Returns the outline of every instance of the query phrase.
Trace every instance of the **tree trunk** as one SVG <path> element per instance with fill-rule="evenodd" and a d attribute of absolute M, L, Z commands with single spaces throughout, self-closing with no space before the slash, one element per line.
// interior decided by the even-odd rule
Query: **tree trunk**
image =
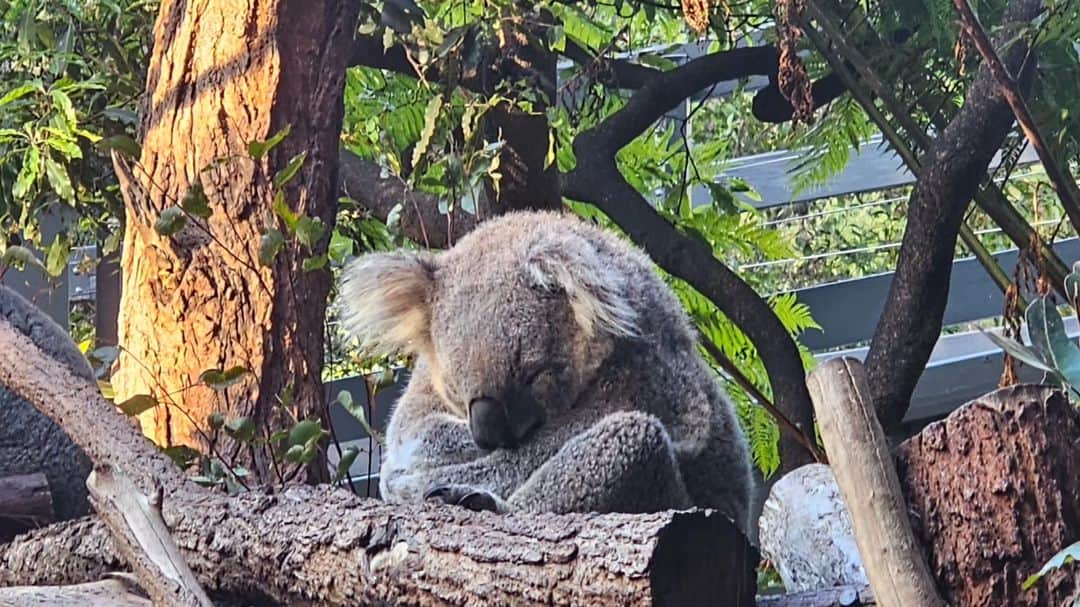
<path fill-rule="evenodd" d="M 187 445 L 206 450 L 205 419 L 212 411 L 254 416 L 262 428 L 273 425 L 274 400 L 291 384 L 299 417 L 321 409 L 324 398 L 320 376 L 323 353 L 323 321 L 330 280 L 328 270 L 303 272 L 303 259 L 324 254 L 335 217 L 338 145 L 343 110 L 342 95 L 346 59 L 356 22 L 357 4 L 343 0 L 294 1 L 164 0 L 157 20 L 142 113 L 140 165 L 128 171 L 119 160 L 115 165 L 123 178 L 126 218 L 122 263 L 123 292 L 119 318 L 120 366 L 112 381 L 119 401 L 137 394 L 152 394 L 164 403 L 139 417 L 144 432 L 160 445 Z M 274 216 L 270 177 L 303 151 L 308 155 L 300 171 L 285 189 L 284 201 L 294 212 L 321 220 L 328 227 L 309 253 L 290 239 L 268 268 L 258 264 L 259 238 L 268 225 L 285 229 Z M 179 204 L 195 181 L 200 179 L 212 213 L 205 221 L 189 215 L 186 227 L 169 238 L 152 229 L 164 209 Z M 197 385 L 202 371 L 243 366 L 252 372 L 222 393 Z M 264 158 L 255 161 L 248 156 L 248 142 L 268 139 L 288 125 L 292 132 Z M 267 477 L 266 458 L 254 454 L 256 474 Z"/>
<path fill-rule="evenodd" d="M 843 586 L 803 592 L 760 597 L 757 602 L 757 607 L 867 607 L 877 605 L 869 586 Z"/>
<path fill-rule="evenodd" d="M 975 194 L 995 153 L 1000 149 L 1013 124 L 1013 116 L 988 69 L 982 67 L 966 93 L 963 107 L 934 142 L 910 199 L 906 226 L 895 275 L 866 359 L 867 372 L 880 422 L 887 429 L 895 428 L 903 419 L 915 388 L 940 334 L 949 286 L 956 241 L 965 210 Z M 995 40 L 999 49 L 1008 40 L 1011 46 L 1001 56 L 1012 73 L 1020 73 L 1029 52 L 1026 36 L 1017 36 L 1015 26 L 1031 22 L 1042 10 L 1042 0 L 1011 0 L 1001 22 L 1012 27 L 1004 28 Z"/>
<path fill-rule="evenodd" d="M 1080 434 L 1080 415 L 1059 392 L 1044 386 L 1021 385 L 998 390 L 960 408 L 943 421 L 935 423 L 901 445 L 898 455 L 900 477 L 916 532 L 928 553 L 931 569 L 949 604 L 973 607 L 1009 605 L 1016 607 L 1056 607 L 1070 605 L 1080 591 L 1080 574 L 1073 565 L 1052 573 L 1026 592 L 1020 585 L 1061 549 L 1080 539 L 1080 458 L 1076 452 Z"/>

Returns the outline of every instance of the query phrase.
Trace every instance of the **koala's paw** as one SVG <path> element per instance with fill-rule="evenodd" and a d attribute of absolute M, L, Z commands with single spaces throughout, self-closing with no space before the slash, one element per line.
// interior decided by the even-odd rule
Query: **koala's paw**
<path fill-rule="evenodd" d="M 479 489 L 465 485 L 448 484 L 434 487 L 428 490 L 424 495 L 424 500 L 435 500 L 446 504 L 461 506 L 473 511 L 488 511 L 498 513 L 504 513 L 508 510 L 505 502 L 497 496 L 483 489 Z"/>

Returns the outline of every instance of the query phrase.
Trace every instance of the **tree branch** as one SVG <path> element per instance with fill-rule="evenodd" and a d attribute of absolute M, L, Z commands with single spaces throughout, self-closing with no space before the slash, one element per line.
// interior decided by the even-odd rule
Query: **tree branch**
<path fill-rule="evenodd" d="M 477 217 L 464 210 L 457 204 L 448 216 L 440 212 L 437 196 L 414 191 L 398 176 L 391 174 L 383 175 L 383 169 L 375 163 L 362 158 L 341 147 L 339 158 L 340 193 L 356 200 L 375 217 L 385 223 L 395 208 L 400 205 L 400 226 L 403 234 L 413 241 L 431 248 L 448 248 L 477 224 Z"/>
<path fill-rule="evenodd" d="M 111 465 L 144 493 L 161 484 L 161 514 L 183 556 L 206 589 L 263 603 L 339 605 L 376 604 L 417 604 L 440 605 L 489 604 L 552 605 L 705 604 L 717 596 L 740 596 L 731 605 L 753 605 L 755 554 L 730 520 L 713 512 L 667 512 L 639 515 L 493 515 L 433 504 L 389 505 L 328 486 L 294 485 L 274 494 L 254 490 L 232 497 L 194 485 L 111 404 L 103 400 L 94 383 L 76 378 L 5 320 L 0 320 L 0 382 L 56 421 L 98 466 Z M 57 566 L 56 558 L 80 552 L 77 542 L 93 533 L 73 535 L 65 524 L 54 530 L 64 541 L 65 550 L 50 551 L 44 564 L 25 559 L 50 538 L 54 528 L 43 529 L 0 547 L 0 585 L 21 585 L 41 580 L 36 568 Z M 74 571 L 95 569 L 82 558 L 75 558 Z M 51 583 L 80 583 L 87 579 L 55 580 Z"/>
<path fill-rule="evenodd" d="M 565 44 L 563 55 L 586 70 L 592 70 L 596 72 L 599 82 L 610 88 L 623 89 L 639 89 L 652 79 L 665 73 L 658 69 L 624 60 L 592 55 L 589 51 L 568 38 Z"/>
<path fill-rule="evenodd" d="M 1000 149 L 1013 124 L 1013 116 L 985 64 L 966 93 L 964 105 L 934 143 L 927 158 L 931 161 L 921 169 L 909 203 L 907 221 L 896 271 L 880 321 L 875 331 L 866 361 L 868 375 L 880 421 L 887 430 L 901 422 L 908 409 L 912 395 L 940 333 L 948 292 L 957 235 L 964 213 L 996 151 Z M 997 41 L 999 46 L 1013 35 L 1015 26 L 1032 20 L 1042 11 L 1041 0 L 1012 0 L 1003 15 L 1004 30 Z M 1027 41 L 1018 37 L 1009 48 L 1004 62 L 1018 73 L 1029 51 Z"/>
<path fill-rule="evenodd" d="M 953 0 L 959 12 L 962 28 L 973 41 L 985 64 L 999 84 L 1001 93 L 1011 109 L 1025 135 L 1035 150 L 1075 230 L 1080 234 L 1080 191 L 1071 173 L 1063 168 L 1055 155 L 1051 153 L 1044 138 L 1032 116 L 1016 81 L 1001 60 L 966 0 Z"/>

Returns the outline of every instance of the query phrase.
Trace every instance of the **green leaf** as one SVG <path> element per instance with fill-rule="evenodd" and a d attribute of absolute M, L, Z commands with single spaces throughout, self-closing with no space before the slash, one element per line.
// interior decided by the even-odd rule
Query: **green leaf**
<path fill-rule="evenodd" d="M 177 445 L 161 449 L 162 453 L 169 457 L 178 467 L 185 469 L 189 467 L 198 460 L 201 454 L 194 449 L 185 445 Z"/>
<path fill-rule="evenodd" d="M 293 445 L 286 450 L 284 457 L 287 461 L 295 463 L 299 462 L 304 452 L 304 445 Z"/>
<path fill-rule="evenodd" d="M 159 403 L 153 396 L 145 394 L 140 394 L 132 397 L 119 404 L 118 407 L 122 412 L 129 416 L 136 416 L 144 412 L 156 407 Z"/>
<path fill-rule="evenodd" d="M 305 259 L 302 264 L 302 270 L 305 272 L 315 271 L 324 268 L 328 262 L 327 254 Z"/>
<path fill-rule="evenodd" d="M 414 170 L 418 167 L 422 158 L 426 152 L 436 131 L 437 122 L 442 106 L 442 93 L 436 95 L 429 101 L 424 113 L 424 124 L 420 134 L 420 138 L 413 150 L 411 161 Z"/>
<path fill-rule="evenodd" d="M 61 90 L 53 89 L 50 92 L 55 108 L 63 115 L 69 128 L 74 128 L 77 124 L 77 119 L 74 107 L 69 96 Z"/>
<path fill-rule="evenodd" d="M 12 190 L 12 195 L 16 200 L 24 198 L 31 188 L 37 181 L 40 175 L 40 153 L 37 147 L 30 147 L 24 154 L 22 167 L 21 167 Z"/>
<path fill-rule="evenodd" d="M 326 227 L 319 217 L 312 218 L 304 216 L 299 218 L 295 228 L 297 239 L 304 245 L 310 249 L 314 247 L 325 231 Z"/>
<path fill-rule="evenodd" d="M 251 158 L 257 160 L 261 158 L 271 151 L 276 146 L 290 133 L 292 125 L 288 124 L 277 133 L 265 141 L 253 141 L 248 143 L 248 151 Z"/>
<path fill-rule="evenodd" d="M 1046 363 L 1041 360 L 1037 354 L 1026 346 L 1014 340 L 996 333 L 986 331 L 980 328 L 980 332 L 1008 354 L 1021 362 L 1041 371 L 1050 374 L 1058 379 L 1062 379 L 1059 373 Z"/>
<path fill-rule="evenodd" d="M 223 427 L 226 420 L 224 413 L 216 411 L 207 416 L 207 423 L 211 430 L 215 431 Z"/>
<path fill-rule="evenodd" d="M 1074 561 L 1080 560 L 1080 542 L 1076 542 L 1065 548 L 1055 555 L 1036 573 L 1027 578 L 1022 585 L 1022 590 L 1027 590 L 1030 588 L 1049 572 L 1062 567 L 1067 564 Z"/>
<path fill-rule="evenodd" d="M 306 151 L 298 154 L 291 159 L 287 165 L 274 176 L 273 181 L 275 188 L 280 188 L 293 179 L 305 161 L 307 152 Z"/>
<path fill-rule="evenodd" d="M 200 179 L 196 177 L 196 180 L 190 185 L 181 202 L 182 209 L 195 216 L 204 219 L 209 218 L 212 212 L 209 206 L 207 197 Z"/>
<path fill-rule="evenodd" d="M 16 268 L 16 269 L 33 268 L 47 275 L 47 270 L 45 266 L 30 249 L 19 245 L 9 245 L 5 251 L 0 261 L 3 265 Z"/>
<path fill-rule="evenodd" d="M 154 225 L 155 231 L 164 236 L 170 236 L 180 231 L 186 224 L 187 218 L 183 211 L 180 207 L 174 205 L 167 208 L 161 213 Z"/>
<path fill-rule="evenodd" d="M 71 249 L 70 242 L 65 233 L 58 234 L 49 248 L 46 255 L 46 270 L 49 275 L 55 277 L 59 276 L 66 270 L 70 255 Z"/>
<path fill-rule="evenodd" d="M 286 444 L 290 446 L 299 445 L 305 445 L 314 438 L 318 441 L 324 431 L 318 421 L 309 420 L 303 420 L 298 423 L 290 430 Z"/>
<path fill-rule="evenodd" d="M 337 471 L 333 480 L 337 482 L 345 478 L 348 474 L 349 470 L 359 454 L 359 449 L 354 446 L 348 446 L 342 453 L 337 467 Z"/>
<path fill-rule="evenodd" d="M 344 390 L 339 392 L 336 400 L 345 410 L 357 420 L 368 435 L 379 440 L 379 435 L 369 423 L 366 412 L 363 405 L 355 402 L 350 392 Z"/>
<path fill-rule="evenodd" d="M 1025 315 L 1032 344 L 1042 360 L 1048 363 L 1076 389 L 1080 389 L 1080 349 L 1066 334 L 1063 321 L 1055 306 L 1045 297 L 1039 297 L 1030 303 Z"/>
<path fill-rule="evenodd" d="M 235 366 L 226 370 L 216 369 L 206 370 L 200 374 L 200 382 L 209 387 L 218 391 L 223 390 L 239 382 L 245 375 L 249 373 L 248 369 L 242 366 Z"/>
<path fill-rule="evenodd" d="M 336 263 L 340 264 L 353 254 L 354 248 L 354 244 L 353 240 L 345 236 L 339 231 L 335 229 L 332 233 L 328 249 L 329 258 Z"/>
<path fill-rule="evenodd" d="M 46 144 L 62 154 L 67 158 L 74 158 L 81 159 L 83 156 L 81 149 L 74 141 L 56 136 L 51 136 L 46 139 Z"/>
<path fill-rule="evenodd" d="M 115 135 L 104 138 L 97 142 L 97 147 L 105 152 L 115 150 L 132 159 L 138 159 L 141 154 L 141 147 L 131 136 L 122 135 Z"/>
<path fill-rule="evenodd" d="M 0 97 L 0 108 L 19 99 L 33 92 L 42 90 L 41 84 L 38 82 L 30 82 L 32 83 L 27 83 L 13 89 Z"/>
<path fill-rule="evenodd" d="M 280 231 L 276 229 L 271 229 L 261 237 L 258 258 L 260 264 L 264 266 L 270 266 L 280 251 L 284 243 L 284 238 Z"/>
<path fill-rule="evenodd" d="M 275 194 L 273 205 L 273 209 L 276 215 L 280 217 L 290 232 L 294 232 L 299 218 L 297 214 L 291 210 L 285 201 L 283 192 L 279 191 Z"/>
<path fill-rule="evenodd" d="M 45 154 L 46 175 L 49 182 L 54 191 L 64 200 L 73 204 L 75 201 L 75 193 L 67 171 L 65 167 L 53 158 L 51 154 Z"/>
<path fill-rule="evenodd" d="M 246 416 L 242 416 L 228 421 L 224 426 L 225 431 L 236 440 L 243 443 L 249 443 L 254 439 L 256 432 L 256 426 L 254 420 Z"/>

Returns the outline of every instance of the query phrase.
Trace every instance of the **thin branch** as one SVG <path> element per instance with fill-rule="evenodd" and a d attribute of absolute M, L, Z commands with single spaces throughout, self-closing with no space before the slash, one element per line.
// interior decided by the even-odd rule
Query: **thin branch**
<path fill-rule="evenodd" d="M 642 87 L 651 79 L 663 74 L 662 70 L 620 59 L 613 59 L 601 56 L 595 56 L 572 40 L 567 39 L 565 45 L 564 56 L 586 69 L 595 69 L 599 76 L 598 81 L 608 87 L 623 89 L 638 89 Z"/>
<path fill-rule="evenodd" d="M 1080 190 L 1071 174 L 1062 167 L 1055 155 L 1051 153 L 1044 138 L 1034 120 L 1014 78 L 993 47 L 984 30 L 966 0 L 953 0 L 960 15 L 961 24 L 964 31 L 974 43 L 990 72 L 997 81 L 1001 93 L 1013 112 L 1025 135 L 1035 150 L 1074 228 L 1080 234 Z"/>

